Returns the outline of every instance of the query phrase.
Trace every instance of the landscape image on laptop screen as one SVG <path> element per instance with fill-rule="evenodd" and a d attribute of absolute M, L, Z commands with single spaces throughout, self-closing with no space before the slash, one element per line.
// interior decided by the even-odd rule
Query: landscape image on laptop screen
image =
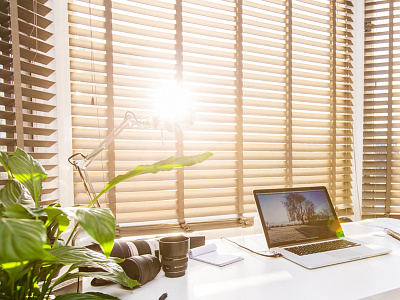
<path fill-rule="evenodd" d="M 332 238 L 344 235 L 339 223 L 332 210 L 326 194 L 324 190 L 310 190 L 308 191 L 294 191 L 278 193 L 260 193 L 258 196 L 260 207 L 268 235 L 270 246 L 286 245 L 299 242 L 317 240 L 323 238 Z"/>

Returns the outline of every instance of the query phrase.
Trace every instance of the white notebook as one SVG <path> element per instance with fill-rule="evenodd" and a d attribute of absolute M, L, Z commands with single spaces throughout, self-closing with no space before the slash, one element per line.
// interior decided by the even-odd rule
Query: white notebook
<path fill-rule="evenodd" d="M 191 249 L 189 252 L 189 257 L 196 260 L 211 264 L 218 266 L 224 266 L 238 261 L 243 260 L 243 257 L 231 254 L 221 254 L 217 252 L 217 246 L 214 244 L 209 244 Z"/>

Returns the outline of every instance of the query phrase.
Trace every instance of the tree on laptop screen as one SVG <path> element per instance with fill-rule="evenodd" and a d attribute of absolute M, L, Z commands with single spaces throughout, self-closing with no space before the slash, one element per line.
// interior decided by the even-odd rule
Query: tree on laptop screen
<path fill-rule="evenodd" d="M 298 242 L 331 237 L 343 236 L 342 230 L 327 198 L 323 191 L 308 191 L 306 192 L 290 192 L 259 195 L 262 212 L 268 232 L 269 239 L 272 244 L 277 245 L 284 243 Z"/>

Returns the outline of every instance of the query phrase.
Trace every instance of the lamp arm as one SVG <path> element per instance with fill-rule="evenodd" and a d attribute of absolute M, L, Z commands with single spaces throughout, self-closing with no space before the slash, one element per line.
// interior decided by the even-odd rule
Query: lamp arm
<path fill-rule="evenodd" d="M 111 142 L 128 126 L 133 126 L 135 121 L 135 123 L 139 123 L 139 122 L 136 118 L 131 112 L 127 112 L 123 121 L 99 144 L 97 148 L 96 148 L 82 160 L 82 164 L 80 166 L 81 168 L 86 169 L 97 156 L 99 154 L 105 149 L 106 149 Z"/>
<path fill-rule="evenodd" d="M 122 132 L 125 128 L 129 126 L 146 127 L 146 126 L 151 127 L 150 117 L 142 120 L 137 119 L 133 112 L 126 112 L 124 120 L 97 146 L 92 152 L 80 160 L 74 161 L 74 165 L 78 166 L 82 169 L 86 169 L 97 156 L 99 154 Z"/>
<path fill-rule="evenodd" d="M 91 153 L 86 156 L 80 153 L 77 153 L 69 157 L 68 161 L 77 169 L 82 180 L 86 191 L 89 196 L 90 200 L 93 200 L 96 196 L 93 186 L 88 173 L 87 168 L 98 155 L 128 126 L 147 127 L 153 127 L 157 125 L 150 121 L 156 121 L 150 117 L 146 118 L 142 120 L 138 120 L 133 112 L 126 112 L 124 120 L 100 143 L 98 147 L 94 149 Z M 82 159 L 76 159 L 74 158 L 79 155 Z M 96 204 L 100 207 L 98 200 Z"/>

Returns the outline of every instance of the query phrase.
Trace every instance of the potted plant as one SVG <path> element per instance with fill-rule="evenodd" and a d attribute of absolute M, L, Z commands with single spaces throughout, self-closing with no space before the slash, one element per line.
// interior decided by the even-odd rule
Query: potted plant
<path fill-rule="evenodd" d="M 46 207 L 39 206 L 43 181 L 46 179 L 47 175 L 41 164 L 18 147 L 15 152 L 8 154 L 0 151 L 0 161 L 8 175 L 10 181 L 0 191 L 0 299 L 49 299 L 58 285 L 68 280 L 80 277 L 93 277 L 117 283 L 130 288 L 139 285 L 137 281 L 129 278 L 118 264 L 122 259 L 109 257 L 115 238 L 115 220 L 109 208 L 100 208 L 91 206 L 96 199 L 87 207 L 62 207 L 58 204 L 53 204 Z M 172 170 L 173 168 L 193 165 L 206 159 L 213 154 L 206 152 L 195 156 L 172 157 L 151 165 L 141 165 L 123 175 L 118 176 L 109 182 L 104 190 L 100 192 L 97 198 L 121 181 L 141 174 Z M 93 251 L 83 247 L 70 246 L 70 242 L 79 224 L 100 246 L 104 254 Z M 118 299 L 118 298 L 100 293 L 73 293 L 55 297 L 59 300 L 66 299 Z M 80 267 L 102 269 L 102 272 L 79 272 Z M 65 235 L 64 241 L 60 241 L 61 234 Z M 75 222 L 72 231 L 70 225 Z M 71 231 L 66 235 L 67 230 Z"/>

